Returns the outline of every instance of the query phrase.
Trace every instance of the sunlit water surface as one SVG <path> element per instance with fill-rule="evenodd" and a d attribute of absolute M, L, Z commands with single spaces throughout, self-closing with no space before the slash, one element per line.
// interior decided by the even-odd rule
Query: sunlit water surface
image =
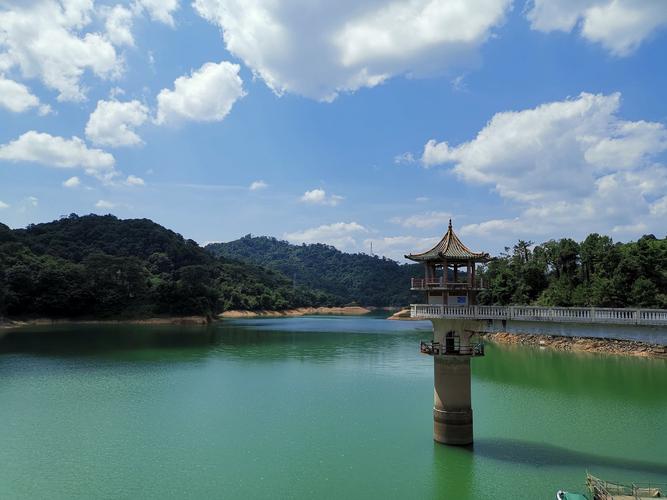
<path fill-rule="evenodd" d="M 499 498 L 552 499 L 559 488 L 582 490 L 585 470 L 617 480 L 667 482 L 667 361 L 564 353 L 535 349 L 488 345 L 486 358 L 472 360 L 475 445 L 469 448 L 445 447 L 432 442 L 432 359 L 419 354 L 418 341 L 429 336 L 430 323 L 388 321 L 378 317 L 307 317 L 227 321 L 207 327 L 66 325 L 0 332 L 0 499 L 147 498 Z"/>

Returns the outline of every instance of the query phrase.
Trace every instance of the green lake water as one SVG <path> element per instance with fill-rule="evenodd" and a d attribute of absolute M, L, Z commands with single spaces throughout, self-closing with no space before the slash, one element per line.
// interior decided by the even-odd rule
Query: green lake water
<path fill-rule="evenodd" d="M 0 333 L 0 499 L 177 498 L 342 498 L 553 499 L 557 489 L 582 490 L 586 470 L 614 480 L 667 482 L 667 362 L 663 360 L 563 353 L 533 348 L 487 345 L 486 357 L 472 360 L 475 445 L 469 448 L 446 447 L 432 442 L 432 359 L 419 354 L 419 340 L 430 336 L 430 323 L 388 321 L 378 317 L 307 317 L 228 321 L 207 327 L 155 326 L 60 325 Z"/>

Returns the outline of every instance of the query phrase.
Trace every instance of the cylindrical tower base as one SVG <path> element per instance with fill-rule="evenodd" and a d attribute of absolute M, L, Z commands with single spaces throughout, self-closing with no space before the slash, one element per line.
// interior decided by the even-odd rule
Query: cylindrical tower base
<path fill-rule="evenodd" d="M 473 443 L 473 421 L 472 410 L 464 411 L 451 411 L 441 410 L 434 408 L 433 412 L 434 420 L 434 440 L 439 443 L 450 445 L 469 445 Z"/>

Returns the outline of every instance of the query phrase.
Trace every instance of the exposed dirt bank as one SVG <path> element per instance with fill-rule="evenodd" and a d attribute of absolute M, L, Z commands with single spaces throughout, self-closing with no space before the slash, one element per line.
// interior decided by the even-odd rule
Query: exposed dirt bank
<path fill-rule="evenodd" d="M 388 318 L 386 319 L 393 320 L 412 320 L 414 319 L 410 317 L 410 313 L 411 313 L 410 309 L 401 309 L 392 315 Z"/>
<path fill-rule="evenodd" d="M 309 315 L 362 315 L 372 312 L 367 308 L 355 306 L 356 307 L 319 307 L 315 308 L 311 307 L 279 311 L 264 310 L 260 311 L 248 311 L 240 310 L 228 311 L 221 313 L 218 317 L 223 319 L 267 317 L 291 317 Z"/>
<path fill-rule="evenodd" d="M 482 336 L 487 340 L 498 343 L 509 344 L 531 345 L 566 351 L 601 353 L 636 356 L 641 357 L 655 357 L 667 359 L 667 346 L 651 344 L 637 341 L 608 339 L 536 335 L 507 333 L 503 332 L 497 333 L 487 333 Z"/>
<path fill-rule="evenodd" d="M 45 318 L 25 320 L 0 320 L 0 328 L 14 328 L 26 326 L 39 325 L 72 324 L 140 324 L 163 325 L 204 325 L 210 323 L 210 319 L 204 316 L 188 316 L 186 317 L 162 317 L 139 319 L 107 320 L 90 320 L 68 319 L 45 319 Z"/>

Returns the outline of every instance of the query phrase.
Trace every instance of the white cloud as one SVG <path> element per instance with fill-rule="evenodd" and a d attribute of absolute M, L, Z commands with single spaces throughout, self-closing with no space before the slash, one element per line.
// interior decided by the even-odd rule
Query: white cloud
<path fill-rule="evenodd" d="M 354 250 L 357 246 L 356 235 L 367 233 L 369 231 L 365 227 L 355 222 L 340 222 L 291 233 L 284 233 L 283 238 L 295 244 L 308 243 L 323 243 L 331 245 L 341 250 Z"/>
<path fill-rule="evenodd" d="M 173 13 L 179 8 L 179 0 L 135 0 L 135 6 L 139 9 L 147 11 L 151 19 L 158 21 L 173 27 L 174 25 Z"/>
<path fill-rule="evenodd" d="M 663 196 L 663 197 L 657 200 L 653 203 L 649 207 L 651 214 L 660 217 L 667 217 L 667 196 Z"/>
<path fill-rule="evenodd" d="M 446 227 L 451 217 L 451 213 L 445 212 L 432 211 L 430 212 L 404 217 L 395 217 L 390 220 L 392 223 L 400 225 L 407 228 L 423 228 Z"/>
<path fill-rule="evenodd" d="M 174 90 L 164 89 L 157 95 L 158 107 L 156 123 L 160 124 L 184 120 L 201 121 L 222 121 L 230 111 L 234 103 L 245 95 L 243 88 L 243 82 L 238 73 L 240 69 L 239 65 L 223 61 L 219 63 L 207 63 L 190 75 L 177 78 L 174 83 Z"/>
<path fill-rule="evenodd" d="M 527 14 L 533 29 L 545 32 L 558 31 L 569 32 L 576 28 L 580 30 L 580 35 L 589 41 L 600 43 L 605 49 L 617 56 L 625 56 L 636 50 L 643 41 L 658 30 L 667 26 L 667 6 L 664 0 L 534 0 Z"/>
<path fill-rule="evenodd" d="M 145 185 L 145 181 L 141 178 L 134 175 L 130 175 L 126 177 L 125 183 L 126 185 L 136 187 L 143 186 Z"/>
<path fill-rule="evenodd" d="M 0 200 L 0 210 L 9 208 L 10 206 L 10 205 Z"/>
<path fill-rule="evenodd" d="M 426 237 L 404 236 L 393 236 L 391 237 L 370 238 L 363 241 L 364 248 L 369 249 L 372 241 L 373 246 L 373 253 L 386 256 L 400 262 L 405 261 L 404 255 L 410 253 L 415 253 L 428 250 L 439 241 L 440 237 Z"/>
<path fill-rule="evenodd" d="M 116 204 L 112 202 L 105 200 L 100 199 L 96 202 L 95 207 L 101 209 L 112 209 L 116 207 Z"/>
<path fill-rule="evenodd" d="M 338 205 L 340 202 L 344 200 L 344 197 L 335 194 L 327 195 L 325 190 L 317 188 L 306 192 L 301 196 L 300 201 L 304 202 L 304 203 L 321 205 L 334 206 Z"/>
<path fill-rule="evenodd" d="M 64 185 L 62 186 L 69 188 L 74 188 L 79 187 L 81 183 L 79 177 L 75 176 L 69 178 L 61 184 Z"/>
<path fill-rule="evenodd" d="M 90 116 L 85 129 L 86 137 L 97 145 L 104 145 L 114 147 L 138 145 L 142 143 L 141 138 L 134 132 L 134 128 L 142 125 L 149 117 L 149 109 L 137 100 L 126 102 L 99 100 L 96 108 Z"/>
<path fill-rule="evenodd" d="M 83 140 L 75 136 L 69 139 L 35 131 L 28 131 L 15 140 L 0 146 L 0 160 L 4 160 L 17 162 L 21 161 L 34 162 L 50 167 L 69 168 L 83 168 L 89 174 L 104 180 L 109 180 L 116 175 L 114 168 L 115 160 L 112 155 L 101 150 L 88 148 Z"/>
<path fill-rule="evenodd" d="M 394 163 L 397 164 L 411 164 L 416 162 L 417 161 L 414 157 L 414 155 L 410 152 L 406 152 L 401 154 L 394 157 Z"/>
<path fill-rule="evenodd" d="M 387 0 L 314 0 L 304 4 L 298 0 L 278 2 L 274 0 L 195 0 L 193 4 L 199 15 L 221 28 L 226 49 L 238 57 L 276 93 L 290 92 L 325 101 L 333 100 L 339 92 L 374 86 L 393 76 L 404 74 L 425 74 L 443 71 L 453 65 L 466 63 L 471 53 L 489 37 L 493 28 L 501 23 L 511 4 L 511 0 L 413 0 L 409 1 Z"/>
<path fill-rule="evenodd" d="M 655 162 L 658 155 L 667 150 L 667 128 L 661 123 L 622 120 L 617 115 L 620 104 L 620 94 L 596 95 L 583 93 L 574 99 L 544 104 L 533 109 L 496 114 L 473 140 L 454 147 L 431 140 L 426 144 L 422 158 L 424 165 L 453 164 L 453 172 L 466 182 L 490 185 L 502 197 L 511 202 L 519 213 L 519 217 L 494 219 L 464 226 L 460 233 L 484 237 L 492 234 L 541 235 L 583 234 L 589 232 L 627 231 L 628 236 L 639 236 L 631 233 L 631 228 L 639 229 L 638 221 L 643 220 L 651 230 L 665 231 L 665 223 L 656 215 L 659 209 L 650 203 L 667 190 L 667 167 Z"/>
<path fill-rule="evenodd" d="M 134 16 L 133 12 L 129 9 L 122 5 L 118 4 L 106 11 L 106 18 L 105 25 L 107 38 L 115 45 L 121 45 L 134 46 L 135 42 L 132 33 L 132 28 Z"/>
<path fill-rule="evenodd" d="M 29 89 L 25 85 L 6 78 L 0 73 L 0 107 L 2 107 L 16 113 L 24 112 L 28 110 L 39 106 L 39 99 L 31 93 Z"/>
<path fill-rule="evenodd" d="M 93 12 L 93 0 L 71 0 L 60 2 L 53 0 L 38 0 L 31 2 L 11 3 L 9 8 L 0 9 L 0 70 L 7 70 L 13 67 L 18 67 L 25 78 L 39 78 L 46 86 L 59 92 L 58 101 L 81 101 L 85 99 L 85 90 L 79 81 L 87 69 L 99 77 L 108 78 L 117 76 L 122 71 L 122 60 L 118 57 L 112 44 L 100 33 L 82 33 L 83 29 L 90 24 Z"/>
<path fill-rule="evenodd" d="M 249 188 L 251 191 L 255 191 L 264 189 L 268 187 L 268 184 L 262 180 L 257 180 L 259 181 L 255 181 L 250 184 Z"/>
<path fill-rule="evenodd" d="M 37 207 L 38 205 L 38 198 L 34 196 L 30 196 L 26 198 L 27 203 L 31 206 L 33 207 Z"/>

